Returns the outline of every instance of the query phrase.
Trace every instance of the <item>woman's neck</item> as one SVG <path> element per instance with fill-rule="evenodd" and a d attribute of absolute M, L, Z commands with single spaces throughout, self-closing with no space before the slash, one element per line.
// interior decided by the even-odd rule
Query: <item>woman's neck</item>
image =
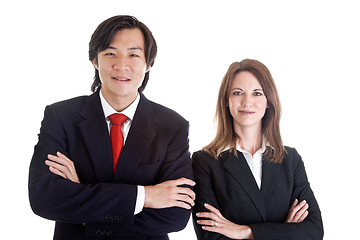
<path fill-rule="evenodd" d="M 237 142 L 242 149 L 248 152 L 253 155 L 262 147 L 262 139 L 261 128 L 242 128 L 235 130 L 238 135 L 238 137 Z"/>

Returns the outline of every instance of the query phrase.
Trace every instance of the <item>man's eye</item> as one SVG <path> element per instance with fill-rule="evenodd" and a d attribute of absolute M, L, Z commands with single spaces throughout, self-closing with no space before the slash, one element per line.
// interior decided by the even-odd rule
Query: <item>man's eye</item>
<path fill-rule="evenodd" d="M 138 57 L 138 55 L 136 54 L 130 54 L 130 57 Z"/>
<path fill-rule="evenodd" d="M 116 54 L 112 53 L 105 53 L 106 56 L 114 56 Z"/>

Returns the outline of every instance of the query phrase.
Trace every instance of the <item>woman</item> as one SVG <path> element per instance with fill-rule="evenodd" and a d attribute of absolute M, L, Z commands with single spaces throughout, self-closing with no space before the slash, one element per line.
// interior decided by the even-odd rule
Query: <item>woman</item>
<path fill-rule="evenodd" d="M 279 125 L 281 109 L 276 87 L 268 68 L 257 60 L 245 59 L 230 66 L 222 81 L 217 102 L 216 117 L 218 125 L 215 139 L 201 151 L 195 152 L 193 156 L 193 166 L 195 181 L 196 204 L 193 210 L 194 226 L 198 239 L 303 239 L 323 239 L 323 228 L 320 210 L 309 184 L 302 159 L 295 149 L 283 146 Z"/>

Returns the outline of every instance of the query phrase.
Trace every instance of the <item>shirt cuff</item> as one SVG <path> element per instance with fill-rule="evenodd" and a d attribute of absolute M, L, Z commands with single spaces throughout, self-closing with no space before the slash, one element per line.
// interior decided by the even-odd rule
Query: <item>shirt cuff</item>
<path fill-rule="evenodd" d="M 145 191 L 144 186 L 142 186 L 138 185 L 137 188 L 137 195 L 135 208 L 134 215 L 135 215 L 141 212 L 143 209 L 144 204 L 145 200 Z"/>

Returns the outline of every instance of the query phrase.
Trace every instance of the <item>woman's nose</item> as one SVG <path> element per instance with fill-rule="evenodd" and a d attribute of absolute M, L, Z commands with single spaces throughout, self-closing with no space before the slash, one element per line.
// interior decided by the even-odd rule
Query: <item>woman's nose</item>
<path fill-rule="evenodd" d="M 251 104 L 251 100 L 249 96 L 247 95 L 245 95 L 242 99 L 241 105 L 245 107 L 246 106 L 252 105 Z"/>

